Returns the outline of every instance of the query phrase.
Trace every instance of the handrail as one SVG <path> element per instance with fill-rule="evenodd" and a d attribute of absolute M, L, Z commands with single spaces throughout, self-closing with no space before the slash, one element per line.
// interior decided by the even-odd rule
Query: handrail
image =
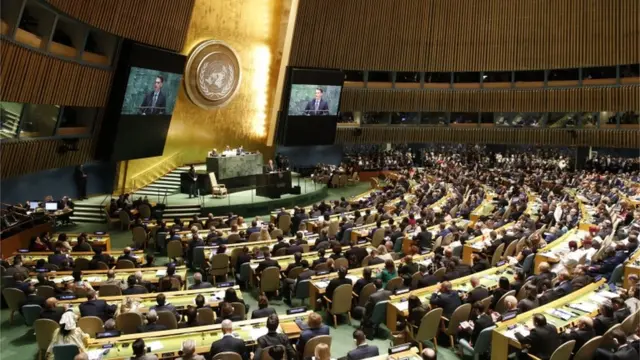
<path fill-rule="evenodd" d="M 153 182 L 156 178 L 152 180 L 144 179 L 144 177 L 153 171 L 157 170 L 162 167 L 165 167 L 173 169 L 174 168 L 181 165 L 182 153 L 180 152 L 176 152 L 154 164 L 146 169 L 141 171 L 134 175 L 127 181 L 125 178 L 125 184 L 128 182 L 132 185 L 128 186 L 130 187 L 124 186 L 125 190 L 130 189 L 128 192 L 132 193 L 144 187 Z M 139 182 L 142 177 L 143 181 Z"/>

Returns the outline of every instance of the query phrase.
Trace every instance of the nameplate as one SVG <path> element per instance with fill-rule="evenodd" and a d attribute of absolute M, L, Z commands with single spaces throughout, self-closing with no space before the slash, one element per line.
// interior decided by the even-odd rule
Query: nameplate
<path fill-rule="evenodd" d="M 288 309 L 286 312 L 287 315 L 303 313 L 308 309 L 306 307 L 302 306 L 303 307 L 299 307 Z"/>
<path fill-rule="evenodd" d="M 223 288 L 226 287 L 231 287 L 235 285 L 235 282 L 225 282 L 217 284 L 217 287 Z"/>
<path fill-rule="evenodd" d="M 39 269 L 35 269 L 35 271 L 41 273 L 45 273 L 49 271 L 48 269 L 44 268 L 37 268 Z"/>
<path fill-rule="evenodd" d="M 421 255 L 424 255 L 429 253 L 431 251 L 428 249 L 422 249 L 420 252 Z"/>
<path fill-rule="evenodd" d="M 18 252 L 21 253 L 27 253 L 30 251 L 27 249 L 19 249 Z"/>
<path fill-rule="evenodd" d="M 331 271 L 327 270 L 324 270 L 316 272 L 316 275 L 324 275 L 329 273 Z"/>
<path fill-rule="evenodd" d="M 396 289 L 395 291 L 395 295 L 399 295 L 404 294 L 409 292 L 411 290 L 408 288 L 402 288 L 400 289 Z"/>
<path fill-rule="evenodd" d="M 168 353 L 163 353 L 161 354 L 161 358 L 168 358 L 175 357 L 177 356 L 173 353 L 175 352 L 166 352 Z"/>
<path fill-rule="evenodd" d="M 111 344 L 105 344 L 101 346 L 103 347 L 101 348 L 105 349 L 109 349 L 113 347 L 115 345 Z M 101 335 L 109 333 L 111 332 L 104 332 L 102 333 L 98 333 L 96 334 L 96 338 L 98 338 L 105 337 Z"/>
<path fill-rule="evenodd" d="M 508 261 L 504 260 L 499 262 L 495 265 L 497 266 L 498 266 L 498 267 L 503 265 L 507 263 L 507 262 Z"/>
<path fill-rule="evenodd" d="M 75 295 L 59 295 L 58 298 L 60 300 L 72 300 L 77 299 L 77 296 Z"/>
<path fill-rule="evenodd" d="M 388 353 L 390 354 L 394 354 L 406 351 L 410 349 L 411 347 L 411 343 L 405 343 L 407 344 L 403 344 L 393 347 L 389 348 Z"/>
<path fill-rule="evenodd" d="M 367 242 L 367 240 L 365 239 L 360 239 L 362 240 L 358 240 L 357 243 L 359 244 L 363 244 Z"/>
<path fill-rule="evenodd" d="M 93 233 L 96 235 L 104 235 L 107 233 L 103 231 L 97 231 Z"/>
<path fill-rule="evenodd" d="M 262 256 L 258 256 L 257 258 L 256 256 L 256 260 L 262 260 L 266 257 Z"/>

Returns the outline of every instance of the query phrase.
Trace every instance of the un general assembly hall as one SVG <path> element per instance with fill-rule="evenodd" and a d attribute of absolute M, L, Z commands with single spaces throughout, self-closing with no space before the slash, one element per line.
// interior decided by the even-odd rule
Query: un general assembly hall
<path fill-rule="evenodd" d="M 0 359 L 67 360 L 640 360 L 640 0 L 0 0 Z"/>

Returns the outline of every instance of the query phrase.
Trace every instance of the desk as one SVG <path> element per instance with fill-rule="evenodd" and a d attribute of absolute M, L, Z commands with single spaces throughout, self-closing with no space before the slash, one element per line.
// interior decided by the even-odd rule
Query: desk
<path fill-rule="evenodd" d="M 11 256 L 21 255 L 24 263 L 27 266 L 35 266 L 38 260 L 43 259 L 48 262 L 49 256 L 53 255 L 53 252 L 32 252 L 24 253 L 16 252 Z M 82 258 L 86 259 L 91 260 L 95 254 L 94 252 L 72 252 L 68 254 L 68 257 L 75 261 L 77 259 Z M 132 251 L 132 255 L 136 256 L 138 259 L 138 264 L 142 265 L 145 264 L 145 258 L 143 249 L 138 251 Z M 107 254 L 117 260 L 118 257 L 124 253 L 121 251 L 107 251 L 102 254 Z"/>
<path fill-rule="evenodd" d="M 498 323 L 496 328 L 492 332 L 491 359 L 507 359 L 509 352 L 509 345 L 520 349 L 521 345 L 515 338 L 513 334 L 514 330 L 520 330 L 521 325 L 526 324 L 532 328 L 532 318 L 534 314 L 543 313 L 549 323 L 557 327 L 559 332 L 563 331 L 567 328 L 574 325 L 578 317 L 586 315 L 592 317 L 598 314 L 598 303 L 593 297 L 600 286 L 606 283 L 606 279 L 602 279 L 598 282 L 584 287 L 570 294 L 552 302 L 534 309 L 528 312 L 519 315 L 515 318 L 507 321 Z M 568 312 L 572 315 L 567 321 L 548 314 L 548 310 L 560 309 Z M 566 306 L 569 304 L 586 303 L 590 311 L 583 311 Z M 516 324 L 516 329 L 510 330 L 507 328 Z M 602 298 L 599 295 L 598 300 Z"/>
<path fill-rule="evenodd" d="M 310 290 L 310 306 L 315 307 L 317 299 L 321 298 L 325 294 L 325 290 L 330 280 L 338 276 L 337 272 L 333 272 L 325 275 L 312 276 L 309 288 Z M 382 263 L 380 264 L 352 269 L 348 270 L 347 278 L 351 278 L 353 285 L 359 279 L 363 277 L 362 275 L 364 268 L 369 268 L 373 270 L 382 270 L 386 264 Z M 422 255 L 417 255 L 413 257 L 414 263 L 429 265 L 430 264 L 433 253 Z M 395 260 L 396 268 L 398 268 L 402 260 Z M 372 278 L 377 277 L 377 272 L 372 273 Z"/>
<path fill-rule="evenodd" d="M 105 251 L 111 251 L 111 244 L 110 235 L 108 234 L 99 235 L 87 233 L 87 242 L 94 248 L 99 248 Z M 78 237 L 81 233 L 66 233 L 67 237 L 67 240 L 72 247 L 76 245 Z M 57 240 L 59 233 L 55 233 L 51 236 L 53 240 Z"/>
<path fill-rule="evenodd" d="M 636 274 L 636 275 L 640 276 L 640 251 L 636 251 L 626 262 L 624 266 L 624 275 L 623 284 L 624 288 L 628 289 L 629 285 L 628 276 L 632 274 Z"/>
<path fill-rule="evenodd" d="M 254 175 L 258 175 L 263 173 L 263 158 L 262 154 L 257 153 L 255 154 L 247 154 L 235 156 L 221 156 L 207 157 L 206 162 L 206 172 L 209 173 L 213 172 L 215 175 L 218 181 L 239 177 Z"/>
<path fill-rule="evenodd" d="M 406 360 L 423 360 L 417 348 L 414 347 L 409 350 L 390 355 L 388 354 L 384 354 L 364 359 L 365 360 L 397 360 L 401 359 Z"/>
<path fill-rule="evenodd" d="M 554 264 L 559 263 L 562 258 L 570 251 L 568 246 L 570 241 L 576 241 L 580 249 L 582 239 L 589 235 L 589 231 L 579 230 L 578 228 L 574 228 L 538 251 L 535 256 L 534 261 L 534 275 L 539 273 L 538 267 L 541 262 L 546 262 L 550 264 Z"/>
<path fill-rule="evenodd" d="M 178 353 L 184 340 L 190 339 L 196 341 L 196 353 L 201 354 L 208 353 L 212 343 L 222 338 L 221 324 L 188 328 L 145 333 L 144 338 L 146 345 L 158 342 L 161 348 L 150 352 L 161 358 L 175 358 L 180 356 Z M 128 359 L 132 356 L 131 345 L 136 339 L 141 338 L 140 334 L 130 334 L 112 338 L 100 339 L 91 339 L 87 348 L 87 352 L 103 350 L 103 345 L 113 345 L 109 352 L 101 358 L 105 360 L 120 359 Z M 266 318 L 259 319 L 234 322 L 234 332 L 249 345 L 254 345 L 258 337 L 266 333 Z M 306 312 L 298 314 L 279 316 L 280 326 L 283 332 L 291 339 L 299 337 L 301 330 L 294 321 L 298 318 L 305 322 L 311 312 Z"/>
<path fill-rule="evenodd" d="M 166 296 L 167 302 L 176 307 L 178 311 L 186 310 L 189 305 L 195 305 L 195 299 L 197 295 L 202 294 L 205 298 L 205 303 L 214 309 L 223 301 L 225 292 L 228 288 L 207 288 L 209 289 L 186 290 L 182 291 L 166 292 L 163 294 Z M 148 312 L 151 307 L 156 305 L 156 298 L 159 293 L 150 293 L 145 294 L 114 296 L 101 296 L 100 299 L 105 301 L 109 304 L 115 304 L 119 308 L 128 297 L 141 306 L 137 308 L 137 312 L 144 314 Z M 57 306 L 69 305 L 73 305 L 74 312 L 79 313 L 78 305 L 87 301 L 86 298 L 73 299 L 75 300 L 64 301 L 60 300 Z M 242 294 L 238 286 L 234 286 L 236 293 L 241 300 Z"/>
<path fill-rule="evenodd" d="M 157 275 L 159 269 L 166 272 L 166 267 L 154 267 L 152 268 L 120 269 L 115 269 L 115 278 L 123 281 L 126 283 L 128 276 L 133 275 L 138 271 L 141 271 L 143 280 L 158 284 L 161 277 Z M 107 270 L 87 270 L 82 272 L 82 278 L 90 283 L 92 287 L 97 288 L 107 279 Z M 50 280 L 57 284 L 61 284 L 64 277 L 72 277 L 72 271 L 58 271 L 48 273 Z M 176 267 L 176 275 L 180 275 L 183 280 L 183 283 L 186 284 L 186 279 L 187 269 L 183 266 Z M 38 273 L 29 273 L 32 278 L 36 277 Z"/>
<path fill-rule="evenodd" d="M 279 198 L 285 194 L 291 193 L 292 189 L 291 171 L 281 171 L 283 172 L 278 172 L 259 175 L 256 175 L 256 195 L 271 198 Z"/>
<path fill-rule="evenodd" d="M 418 297 L 422 303 L 430 304 L 431 295 L 439 290 L 441 285 L 437 284 L 429 287 L 417 289 L 404 294 L 391 297 L 387 305 L 386 325 L 390 331 L 395 331 L 398 315 L 402 315 L 406 318 L 408 315 L 408 304 L 406 300 L 409 296 L 414 295 Z M 513 281 L 516 270 L 510 269 L 510 265 L 503 265 L 503 266 L 491 268 L 471 275 L 456 279 L 451 282 L 453 290 L 460 291 L 466 293 L 472 290 L 470 280 L 472 276 L 477 276 L 480 280 L 480 284 L 490 290 L 498 287 L 499 278 L 503 276 L 507 278 L 510 282 Z"/>
<path fill-rule="evenodd" d="M 463 247 L 462 258 L 463 263 L 472 266 L 473 262 L 472 256 L 474 252 L 479 252 L 483 251 L 484 247 L 483 241 L 485 240 L 485 235 L 480 235 L 471 240 L 466 242 Z M 510 222 L 497 229 L 494 229 L 494 231 L 503 230 L 507 230 L 513 226 L 516 222 Z"/>

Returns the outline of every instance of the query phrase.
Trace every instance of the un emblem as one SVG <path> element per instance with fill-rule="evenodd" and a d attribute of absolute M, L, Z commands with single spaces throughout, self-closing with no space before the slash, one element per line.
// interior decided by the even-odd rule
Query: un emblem
<path fill-rule="evenodd" d="M 235 51 L 223 42 L 214 40 L 208 40 L 198 45 L 192 52 L 187 63 L 187 67 L 185 71 L 185 85 L 187 93 L 193 103 L 205 109 L 210 109 L 223 106 L 229 102 L 237 92 L 241 78 L 241 71 L 239 59 Z"/>

